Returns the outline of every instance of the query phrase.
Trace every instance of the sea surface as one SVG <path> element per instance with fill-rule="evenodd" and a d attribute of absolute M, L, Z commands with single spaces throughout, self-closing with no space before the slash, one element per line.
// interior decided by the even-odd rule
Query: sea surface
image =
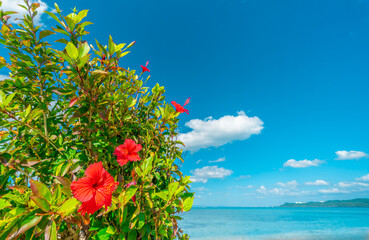
<path fill-rule="evenodd" d="M 180 224 L 185 233 L 189 234 L 191 240 L 271 240 L 277 239 L 292 240 L 369 240 L 369 208 L 193 208 L 191 211 L 182 215 L 183 219 Z"/>

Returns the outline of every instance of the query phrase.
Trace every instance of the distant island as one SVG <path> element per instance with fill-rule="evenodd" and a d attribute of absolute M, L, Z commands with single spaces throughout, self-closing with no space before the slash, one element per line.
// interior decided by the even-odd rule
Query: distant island
<path fill-rule="evenodd" d="M 289 207 L 293 208 L 306 207 L 369 207 L 369 199 L 367 198 L 356 198 L 358 199 L 346 200 L 334 200 L 315 202 L 308 202 L 304 203 L 302 202 L 290 203 L 286 203 L 278 207 Z"/>

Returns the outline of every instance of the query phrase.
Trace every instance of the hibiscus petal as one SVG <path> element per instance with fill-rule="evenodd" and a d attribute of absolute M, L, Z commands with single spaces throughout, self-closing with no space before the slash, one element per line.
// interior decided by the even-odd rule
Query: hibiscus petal
<path fill-rule="evenodd" d="M 93 214 L 94 213 L 102 207 L 102 205 L 97 205 L 95 200 L 93 197 L 91 200 L 86 202 L 82 202 L 82 203 L 78 211 L 79 212 L 83 215 L 87 213 L 89 214 Z"/>
<path fill-rule="evenodd" d="M 130 139 L 126 139 L 124 143 L 124 149 L 125 147 L 128 151 L 130 153 L 134 152 L 134 151 L 136 147 L 136 142 L 135 144 L 134 140 Z"/>
<path fill-rule="evenodd" d="M 131 161 L 137 161 L 141 160 L 140 156 L 136 153 L 132 153 L 134 154 L 130 154 L 128 157 L 128 160 Z"/>
<path fill-rule="evenodd" d="M 78 200 L 82 202 L 89 201 L 93 196 L 95 192 L 95 188 L 94 190 L 93 185 L 95 182 L 96 181 L 92 179 L 87 177 L 85 177 L 71 183 L 71 189 L 74 197 L 78 199 Z"/>
<path fill-rule="evenodd" d="M 137 152 L 141 150 L 142 148 L 141 144 L 137 144 L 134 150 L 134 152 Z"/>
<path fill-rule="evenodd" d="M 85 174 L 86 176 L 91 178 L 94 179 L 100 179 L 102 175 L 105 171 L 102 165 L 102 162 L 99 162 L 92 164 L 86 169 Z"/>
<path fill-rule="evenodd" d="M 176 108 L 181 105 L 179 105 L 179 104 L 174 101 L 172 101 L 171 104 L 175 106 Z"/>
<path fill-rule="evenodd" d="M 128 163 L 129 159 L 128 161 L 128 158 L 117 158 L 117 162 L 118 162 L 120 166 L 122 166 Z"/>

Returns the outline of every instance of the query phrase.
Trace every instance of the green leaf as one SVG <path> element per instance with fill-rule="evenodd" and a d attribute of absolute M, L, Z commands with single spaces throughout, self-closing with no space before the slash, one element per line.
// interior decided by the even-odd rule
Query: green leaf
<path fill-rule="evenodd" d="M 28 105 L 27 109 L 26 107 L 25 115 L 23 116 L 27 117 L 31 110 L 31 105 Z"/>
<path fill-rule="evenodd" d="M 4 92 L 0 90 L 0 105 L 4 105 L 3 104 L 6 99 L 6 96 Z"/>
<path fill-rule="evenodd" d="M 194 199 L 194 197 L 190 197 L 186 199 L 183 204 L 183 210 L 185 211 L 189 211 L 192 207 Z"/>
<path fill-rule="evenodd" d="M 67 216 L 71 214 L 76 210 L 78 205 L 79 205 L 79 201 L 75 198 L 70 198 L 62 204 L 62 206 L 58 209 L 58 213 L 59 213 L 63 216 Z"/>
<path fill-rule="evenodd" d="M 144 226 L 145 222 L 145 215 L 144 213 L 140 213 L 138 216 L 138 222 L 137 229 L 140 229 Z"/>
<path fill-rule="evenodd" d="M 65 24 L 61 22 L 55 14 L 47 11 L 43 11 L 59 23 L 63 25 L 64 27 L 65 25 Z"/>
<path fill-rule="evenodd" d="M 145 160 L 142 165 L 141 167 L 142 171 L 142 173 L 145 177 L 152 169 L 153 156 L 148 157 L 150 158 L 145 159 Z"/>
<path fill-rule="evenodd" d="M 57 240 L 57 233 L 56 224 L 54 220 L 51 220 L 46 227 L 45 232 L 45 240 Z"/>
<path fill-rule="evenodd" d="M 81 10 L 75 18 L 75 22 L 78 23 L 82 21 L 84 17 L 85 18 L 87 15 L 89 10 L 82 10 L 82 12 Z"/>
<path fill-rule="evenodd" d="M 41 208 L 44 212 L 49 212 L 50 210 L 50 205 L 45 199 L 34 196 L 30 196 L 30 197 L 37 206 Z"/>
<path fill-rule="evenodd" d="M 76 60 L 78 57 L 78 50 L 73 43 L 69 42 L 68 43 L 66 47 L 66 50 L 68 55 L 71 59 Z"/>
<path fill-rule="evenodd" d="M 165 190 L 164 191 L 156 193 L 156 197 L 157 196 L 161 198 L 166 201 L 168 200 L 168 192 L 169 191 Z"/>
<path fill-rule="evenodd" d="M 73 12 L 72 14 L 68 14 L 70 15 L 64 17 L 65 20 L 70 31 L 74 31 L 75 25 L 76 24 L 73 18 L 74 18 L 73 15 L 73 14 L 76 15 Z"/>
<path fill-rule="evenodd" d="M 1 210 L 7 207 L 12 206 L 9 202 L 4 199 L 0 199 L 0 210 Z"/>
<path fill-rule="evenodd" d="M 109 54 L 112 55 L 114 54 L 116 46 L 115 45 L 111 36 L 109 36 L 108 46 Z"/>
<path fill-rule="evenodd" d="M 113 231 L 109 228 L 111 228 L 110 226 L 105 228 L 104 228 L 99 231 L 96 236 L 97 236 L 97 240 L 107 240 L 111 239 L 111 235 L 114 235 L 109 232 Z M 114 232 L 114 229 L 113 230 Z"/>
<path fill-rule="evenodd" d="M 173 182 L 169 184 L 168 188 L 169 194 L 169 198 L 171 198 L 174 194 L 178 188 L 179 182 Z"/>
<path fill-rule="evenodd" d="M 9 234 L 7 239 L 17 239 L 17 237 L 21 235 L 31 228 L 38 224 L 41 220 L 42 218 L 42 216 L 38 216 L 33 213 L 30 213 L 27 217 L 22 220 L 20 224 L 21 227 L 18 229 L 16 228 Z"/>
<path fill-rule="evenodd" d="M 137 238 L 137 231 L 133 230 L 134 231 L 130 231 L 128 235 L 128 239 L 126 240 L 136 240 Z"/>
<path fill-rule="evenodd" d="M 112 235 L 116 233 L 116 229 L 115 231 L 114 227 L 110 226 L 109 225 L 106 231 L 106 233 L 108 233 Z"/>
<path fill-rule="evenodd" d="M 39 37 L 41 39 L 50 35 L 55 34 L 57 34 L 55 32 L 48 30 L 44 30 L 40 32 Z"/>
<path fill-rule="evenodd" d="M 46 200 L 50 203 L 52 199 L 52 195 L 49 189 L 42 183 L 34 180 L 30 180 L 29 182 L 30 182 L 31 189 L 34 195 L 40 198 L 42 198 Z"/>
<path fill-rule="evenodd" d="M 14 97 L 16 93 L 13 93 L 11 94 L 7 97 L 6 98 L 4 102 L 3 100 L 3 107 L 7 107 L 10 102 L 11 102 Z"/>
<path fill-rule="evenodd" d="M 81 58 L 87 55 L 90 50 L 90 48 L 88 44 L 87 43 L 86 41 L 85 43 L 81 44 L 78 49 L 79 55 L 80 59 Z"/>
<path fill-rule="evenodd" d="M 130 186 L 125 192 L 123 191 L 119 196 L 119 201 L 124 205 L 128 203 L 132 198 L 135 194 L 137 190 L 137 187 L 134 185 Z"/>

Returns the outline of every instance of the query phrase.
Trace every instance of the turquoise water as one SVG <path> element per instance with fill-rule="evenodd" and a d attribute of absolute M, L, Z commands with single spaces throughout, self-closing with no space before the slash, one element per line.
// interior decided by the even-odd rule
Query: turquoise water
<path fill-rule="evenodd" d="M 183 219 L 180 224 L 183 230 L 190 235 L 191 240 L 270 240 L 278 239 L 293 240 L 369 240 L 369 208 L 194 208 L 189 212 L 182 215 Z"/>

